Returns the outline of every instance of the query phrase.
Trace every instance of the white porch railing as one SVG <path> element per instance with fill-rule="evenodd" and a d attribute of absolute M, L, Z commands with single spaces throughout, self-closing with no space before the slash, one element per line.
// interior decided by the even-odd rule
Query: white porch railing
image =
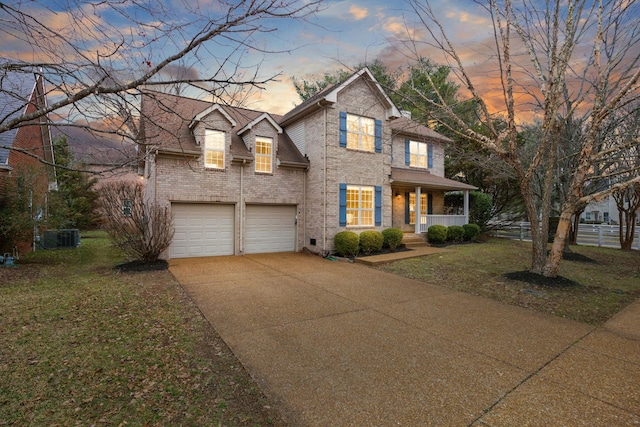
<path fill-rule="evenodd" d="M 433 225 L 442 225 L 447 227 L 453 225 L 461 226 L 467 223 L 469 221 L 465 215 L 421 215 L 420 228 L 420 232 L 427 232 L 429 227 Z"/>

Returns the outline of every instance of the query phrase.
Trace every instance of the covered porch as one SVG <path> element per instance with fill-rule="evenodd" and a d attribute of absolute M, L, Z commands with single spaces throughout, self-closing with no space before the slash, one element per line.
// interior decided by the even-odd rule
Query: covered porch
<path fill-rule="evenodd" d="M 446 226 L 457 225 L 461 226 L 468 223 L 469 209 L 469 191 L 477 189 L 477 187 L 446 178 L 433 175 L 427 171 L 409 169 L 391 168 L 391 182 L 393 198 L 392 204 L 393 208 L 393 226 L 401 229 L 406 232 L 415 233 L 426 233 L 429 227 L 436 224 Z M 459 215 L 446 215 L 444 203 L 444 193 L 452 191 L 461 191 L 464 195 L 464 202 L 463 213 Z"/>

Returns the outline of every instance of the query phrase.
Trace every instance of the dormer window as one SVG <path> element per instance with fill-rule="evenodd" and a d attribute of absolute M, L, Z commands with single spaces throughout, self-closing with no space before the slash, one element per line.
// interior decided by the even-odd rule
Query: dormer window
<path fill-rule="evenodd" d="M 205 168 L 224 169 L 225 165 L 225 133 L 221 131 L 205 129 Z"/>
<path fill-rule="evenodd" d="M 260 137 L 256 137 L 255 146 L 255 171 L 263 173 L 271 173 L 273 161 L 272 162 L 273 150 L 273 140 L 270 138 Z"/>

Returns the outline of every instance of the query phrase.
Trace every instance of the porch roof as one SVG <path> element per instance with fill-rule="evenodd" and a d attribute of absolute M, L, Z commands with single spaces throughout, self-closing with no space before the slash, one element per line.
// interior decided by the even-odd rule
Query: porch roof
<path fill-rule="evenodd" d="M 392 184 L 398 184 L 414 186 L 419 186 L 427 188 L 436 189 L 447 191 L 476 190 L 477 187 L 457 181 L 434 175 L 426 171 L 415 170 L 396 168 L 391 168 L 391 180 Z"/>

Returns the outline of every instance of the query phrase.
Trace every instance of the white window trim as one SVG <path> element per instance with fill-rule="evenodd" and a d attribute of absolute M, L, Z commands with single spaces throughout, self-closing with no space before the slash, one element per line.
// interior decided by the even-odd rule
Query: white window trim
<path fill-rule="evenodd" d="M 255 172 L 268 174 L 273 173 L 273 163 L 274 143 L 273 138 L 267 137 L 256 137 L 255 142 L 255 154 L 254 152 L 255 158 Z M 257 147 L 259 141 L 261 142 L 270 144 L 270 155 L 260 154 L 259 155 Z M 267 171 L 257 169 L 260 164 L 257 158 L 268 158 L 269 162 L 268 160 L 269 170 Z"/>
<path fill-rule="evenodd" d="M 409 166 L 424 169 L 428 169 L 428 143 L 424 142 L 410 140 L 409 145 L 410 162 Z M 424 159 L 424 165 L 421 165 L 420 159 Z M 417 146 L 417 153 L 414 149 L 414 146 Z M 421 147 L 424 147 L 424 152 L 421 151 Z"/>
<path fill-rule="evenodd" d="M 226 133 L 223 131 L 211 129 L 205 129 L 204 138 L 204 162 L 205 168 L 221 170 L 225 170 L 226 160 Z M 207 151 L 222 152 L 222 167 L 207 162 Z M 218 147 L 211 147 L 211 142 L 208 137 L 210 135 L 221 135 L 223 143 L 221 149 Z"/>
<path fill-rule="evenodd" d="M 369 152 L 375 152 L 375 119 L 353 114 L 347 113 L 346 121 L 347 125 L 347 135 L 346 148 L 349 149 L 362 151 Z M 372 133 L 367 133 L 363 131 L 363 125 L 362 123 L 363 119 L 367 120 L 372 122 Z M 349 124 L 353 118 L 358 118 L 358 127 L 357 131 L 353 131 L 349 128 Z M 349 135 L 357 135 L 358 141 L 358 146 L 356 147 L 350 146 L 349 142 L 350 140 Z M 372 140 L 370 149 L 363 147 L 363 136 L 371 137 L 369 138 Z"/>
<path fill-rule="evenodd" d="M 373 227 L 375 223 L 375 187 L 373 186 L 347 185 L 347 207 L 346 211 L 347 217 L 347 227 Z M 358 208 L 349 208 L 348 204 L 349 202 L 348 196 L 349 192 L 354 190 L 358 191 Z M 363 190 L 368 190 L 371 194 L 371 208 L 362 208 L 363 200 Z M 370 212 L 371 224 L 362 224 L 363 212 Z M 355 219 L 357 223 L 352 225 L 352 220 L 350 217 L 350 211 L 356 211 L 357 215 Z"/>

